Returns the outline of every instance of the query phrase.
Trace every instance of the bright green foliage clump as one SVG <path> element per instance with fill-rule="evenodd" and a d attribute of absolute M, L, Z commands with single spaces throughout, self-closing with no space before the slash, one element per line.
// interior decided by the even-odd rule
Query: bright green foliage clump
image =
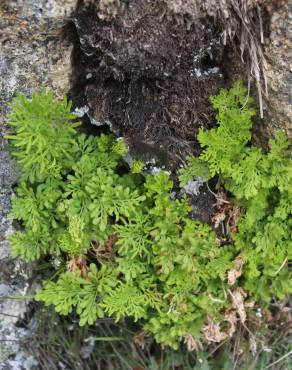
<path fill-rule="evenodd" d="M 278 132 L 269 143 L 269 151 L 265 154 L 260 148 L 250 145 L 251 135 L 252 117 L 255 113 L 250 106 L 250 99 L 246 99 L 246 90 L 239 81 L 229 91 L 221 90 L 219 94 L 210 99 L 217 112 L 218 127 L 207 131 L 201 129 L 197 137 L 203 149 L 199 158 L 189 157 L 189 166 L 182 170 L 180 179 L 183 184 L 195 176 L 201 176 L 206 180 L 215 175 L 219 176 L 218 184 L 223 186 L 232 193 L 235 202 L 246 210 L 239 221 L 239 232 L 233 235 L 235 250 L 242 255 L 245 265 L 242 280 L 242 286 L 253 294 L 254 298 L 268 303 L 274 297 L 281 299 L 292 290 L 291 274 L 288 270 L 288 262 L 292 254 L 292 157 L 291 144 L 283 132 Z"/>
<path fill-rule="evenodd" d="M 13 100 L 12 107 L 12 112 L 10 115 L 10 125 L 15 127 L 15 134 L 7 137 L 13 140 L 14 149 L 13 154 L 23 166 L 23 180 L 27 179 L 32 182 L 36 181 L 43 182 L 51 178 L 55 178 L 60 179 L 62 175 L 67 173 L 72 166 L 73 162 L 72 152 L 70 148 L 72 145 L 72 136 L 76 133 L 75 129 L 80 123 L 72 123 L 76 116 L 71 113 L 71 105 L 65 98 L 57 104 L 55 104 L 53 95 L 50 91 L 48 94 L 43 94 L 39 95 L 34 93 L 31 101 L 27 100 L 24 95 L 19 95 L 18 98 Z"/>
<path fill-rule="evenodd" d="M 20 96 L 13 101 L 11 120 L 16 132 L 10 137 L 16 157 L 23 165 L 23 173 L 15 196 L 12 201 L 12 217 L 22 222 L 24 229 L 11 236 L 12 251 L 15 256 L 20 256 L 28 260 L 34 260 L 46 255 L 59 258 L 62 262 L 57 280 L 45 283 L 43 290 L 38 291 L 36 298 L 43 301 L 48 305 L 52 303 L 61 314 L 68 315 L 74 307 L 80 316 L 80 324 L 91 323 L 108 314 L 117 320 L 128 315 L 136 320 L 143 319 L 146 329 L 154 334 L 157 340 L 176 346 L 180 337 L 187 333 L 198 336 L 203 321 L 207 314 L 214 316 L 228 304 L 224 300 L 224 275 L 232 262 L 232 254 L 229 247 L 220 248 L 210 227 L 188 218 L 190 208 L 186 199 L 172 200 L 172 182 L 163 170 L 155 176 L 149 175 L 145 177 L 138 173 L 145 167 L 143 163 L 135 162 L 130 172 L 123 161 L 125 150 L 123 142 L 104 135 L 98 137 L 77 135 L 70 111 L 70 105 L 65 100 L 60 102 L 53 101 L 51 94 L 34 95 L 31 101 Z M 108 258 L 102 258 L 102 249 L 114 235 L 117 239 Z M 216 297 L 224 303 L 212 304 L 210 297 Z M 73 269 L 66 270 L 67 261 Z M 78 265 L 78 261 L 83 261 L 83 266 Z"/>
<path fill-rule="evenodd" d="M 205 148 L 200 159 L 190 159 L 191 167 L 182 171 L 181 178 L 184 182 L 196 175 L 206 176 L 219 174 L 221 181 L 247 211 L 240 220 L 239 233 L 234 236 L 235 244 L 220 246 L 212 229 L 208 226 L 189 218 L 190 207 L 186 198 L 172 199 L 173 184 L 166 172 L 160 171 L 156 176 L 140 174 L 145 164 L 135 161 L 130 170 L 123 159 L 126 150 L 124 143 L 106 135 L 94 136 L 78 135 L 75 129 L 77 125 L 66 100 L 56 102 L 50 93 L 34 94 L 31 101 L 20 95 L 12 103 L 11 122 L 15 129 L 15 134 L 10 136 L 14 155 L 23 166 L 23 173 L 12 204 L 11 216 L 22 223 L 24 229 L 11 236 L 12 253 L 30 261 L 47 255 L 60 262 L 59 272 L 37 292 L 36 299 L 55 306 L 60 314 L 68 315 L 74 308 L 80 317 L 80 324 L 93 323 L 98 317 L 113 316 L 117 321 L 126 316 L 140 321 L 146 331 L 152 333 L 157 341 L 177 347 L 180 339 L 187 334 L 197 338 L 207 316 L 219 321 L 230 306 L 230 299 L 225 295 L 229 287 L 225 273 L 230 270 L 237 255 L 242 254 L 246 263 L 241 284 L 261 300 L 268 301 L 273 296 L 281 297 L 288 292 L 288 269 L 282 263 L 290 256 L 291 212 L 291 159 L 288 154 L 288 141 L 280 134 L 271 144 L 271 151 L 266 156 L 258 149 L 249 146 L 252 111 L 241 86 L 237 85 L 229 92 L 223 91 L 212 101 L 218 112 L 218 128 L 199 134 L 199 140 Z"/>

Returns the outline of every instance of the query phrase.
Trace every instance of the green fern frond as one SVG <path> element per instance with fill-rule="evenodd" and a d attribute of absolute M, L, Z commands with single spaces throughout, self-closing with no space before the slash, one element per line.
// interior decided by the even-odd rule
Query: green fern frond
<path fill-rule="evenodd" d="M 252 117 L 256 114 L 242 84 L 238 82 L 229 90 L 222 89 L 211 101 L 216 112 L 218 126 L 209 130 L 199 130 L 198 139 L 203 151 L 199 157 L 188 157 L 189 165 L 181 169 L 179 178 L 182 186 L 197 177 L 207 181 L 213 177 L 232 199 L 222 207 L 218 196 L 217 208 L 226 213 L 225 223 L 232 221 L 229 217 L 235 203 L 241 214 L 224 245 L 220 245 L 212 228 L 190 218 L 192 209 L 186 195 L 182 196 L 168 173 L 162 170 L 155 175 L 142 171 L 142 162 L 134 161 L 131 170 L 123 158 L 126 152 L 125 141 L 115 139 L 112 135 L 88 136 L 83 134 L 77 135 L 75 117 L 71 112 L 71 104 L 66 99 L 57 102 L 51 93 L 33 94 L 31 101 L 20 95 L 13 101 L 10 119 L 14 132 L 9 136 L 13 155 L 23 165 L 23 172 L 12 203 L 11 217 L 20 221 L 22 229 L 10 237 L 13 256 L 19 256 L 29 261 L 45 257 L 49 260 L 60 259 L 60 264 L 53 278 L 37 291 L 36 299 L 48 305 L 54 305 L 57 312 L 65 316 L 74 311 L 79 315 L 80 325 L 93 324 L 96 319 L 111 315 L 117 320 L 129 317 L 139 320 L 145 331 L 152 334 L 157 341 L 178 348 L 181 338 L 188 334 L 200 340 L 207 315 L 219 322 L 232 306 L 231 298 L 226 295 L 227 289 L 233 289 L 227 278 L 237 256 L 241 256 L 243 262 L 238 278 L 234 284 L 247 292 L 252 300 L 256 299 L 258 305 L 268 305 L 272 299 L 282 299 L 292 290 L 289 266 L 292 255 L 291 233 L 292 229 L 292 170 L 291 143 L 283 133 L 278 133 L 269 143 L 270 148 L 267 153 L 251 144 Z"/>
<path fill-rule="evenodd" d="M 48 177 L 60 178 L 61 173 L 68 170 L 73 164 L 70 148 L 75 142 L 76 128 L 80 124 L 75 121 L 76 117 L 71 112 L 71 103 L 65 98 L 60 101 L 56 101 L 52 93 L 43 91 L 39 94 L 33 93 L 31 100 L 27 99 L 24 95 L 19 95 L 12 100 L 11 107 L 12 111 L 9 117 L 10 125 L 14 127 L 15 133 L 8 136 L 12 143 L 13 147 L 13 154 L 22 165 L 24 169 L 23 177 L 28 179 L 32 182 L 41 181 Z"/>

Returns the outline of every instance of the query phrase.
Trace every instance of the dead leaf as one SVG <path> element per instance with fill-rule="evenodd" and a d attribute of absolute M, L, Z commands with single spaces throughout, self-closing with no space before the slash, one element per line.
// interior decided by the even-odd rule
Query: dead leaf
<path fill-rule="evenodd" d="M 146 335 L 144 331 L 143 330 L 141 331 L 134 336 L 133 339 L 134 343 L 139 346 L 143 351 L 145 347 L 145 335 Z"/>
<path fill-rule="evenodd" d="M 234 285 L 239 277 L 240 277 L 242 273 L 242 269 L 244 262 L 243 258 L 240 255 L 235 259 L 233 268 L 230 270 L 229 270 L 227 274 L 228 278 L 228 284 L 230 285 Z"/>
<path fill-rule="evenodd" d="M 237 311 L 234 309 L 229 309 L 229 310 L 225 312 L 223 321 L 227 322 L 228 324 L 226 331 L 221 331 L 220 329 L 220 325 L 213 322 L 212 318 L 208 317 L 207 318 L 207 324 L 203 327 L 203 331 L 205 339 L 210 342 L 220 342 L 228 338 L 232 337 L 235 332 L 236 328 L 237 319 L 236 314 Z"/>
<path fill-rule="evenodd" d="M 227 196 L 225 191 L 222 187 L 217 193 L 218 194 L 213 193 L 216 198 L 216 202 L 215 206 L 217 211 L 213 217 L 212 220 L 214 223 L 215 228 L 218 228 L 221 224 L 222 228 L 222 235 L 228 235 L 230 231 L 233 232 L 237 232 L 237 224 L 239 220 L 241 213 L 241 209 L 230 201 L 227 201 Z"/>
<path fill-rule="evenodd" d="M 105 260 L 109 260 L 113 258 L 114 256 L 114 246 L 118 239 L 118 235 L 113 234 L 105 241 L 103 245 L 99 242 L 95 240 L 91 242 L 91 244 L 95 252 L 97 258 L 102 261 Z"/>
<path fill-rule="evenodd" d="M 217 193 L 216 196 L 216 206 L 219 208 L 224 205 L 229 205 L 230 203 L 227 199 L 227 195 L 225 189 L 221 187 Z"/>
<path fill-rule="evenodd" d="M 110 251 L 111 251 L 118 239 L 118 236 L 115 234 L 114 234 L 110 236 L 109 237 L 104 244 L 104 246 L 105 250 Z"/>
<path fill-rule="evenodd" d="M 237 323 L 236 311 L 234 310 L 230 310 L 226 312 L 224 316 L 224 320 L 228 322 L 229 324 L 229 326 L 226 332 L 226 333 L 228 337 L 232 337 L 236 329 L 236 321 Z"/>
<path fill-rule="evenodd" d="M 89 268 L 88 268 L 85 257 L 82 255 L 78 256 L 76 256 L 70 259 L 67 263 L 67 270 L 71 272 L 80 271 L 80 273 L 81 277 L 86 278 L 88 277 Z"/>
<path fill-rule="evenodd" d="M 245 307 L 248 308 L 253 308 L 255 305 L 255 301 L 247 301 L 249 302 L 245 302 Z"/>
<path fill-rule="evenodd" d="M 244 305 L 244 301 L 247 296 L 247 295 L 242 288 L 238 287 L 235 291 L 231 292 L 229 289 L 228 292 L 230 293 L 232 300 L 232 305 L 233 307 L 236 311 L 239 316 L 242 323 L 245 323 L 246 319 L 246 313 Z"/>
<path fill-rule="evenodd" d="M 207 323 L 203 328 L 202 330 L 205 338 L 208 342 L 220 342 L 226 339 L 229 336 L 225 333 L 220 331 L 220 326 L 217 324 L 215 324 L 211 317 L 208 316 L 207 319 Z"/>
<path fill-rule="evenodd" d="M 188 351 L 197 351 L 201 349 L 202 349 L 202 343 L 201 345 L 200 341 L 196 340 L 190 333 L 186 333 L 183 337 L 184 338 L 184 342 L 187 346 Z"/>
<path fill-rule="evenodd" d="M 217 213 L 213 216 L 212 220 L 214 223 L 215 228 L 218 228 L 222 222 L 226 219 L 226 213 L 223 211 L 221 211 Z"/>
<path fill-rule="evenodd" d="M 227 225 L 229 230 L 234 233 L 237 232 L 237 225 L 241 215 L 241 208 L 238 207 L 234 205 L 230 213 L 228 225 Z"/>

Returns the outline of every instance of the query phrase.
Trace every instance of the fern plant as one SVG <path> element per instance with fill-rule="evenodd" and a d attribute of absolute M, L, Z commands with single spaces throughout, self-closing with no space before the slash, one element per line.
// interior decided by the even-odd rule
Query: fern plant
<path fill-rule="evenodd" d="M 292 254 L 292 245 L 291 241 L 292 225 L 291 219 L 292 171 L 291 143 L 283 132 L 276 133 L 275 137 L 269 141 L 269 151 L 265 154 L 262 149 L 251 145 L 251 135 L 252 117 L 255 113 L 251 106 L 251 99 L 246 99 L 246 90 L 239 81 L 229 91 L 222 89 L 217 96 L 210 98 L 217 113 L 218 127 L 208 131 L 204 130 L 199 130 L 198 139 L 203 149 L 201 156 L 189 158 L 189 166 L 181 170 L 181 175 L 180 179 L 183 184 L 196 176 L 201 176 L 207 181 L 210 177 L 215 175 L 219 176 L 218 186 L 223 186 L 232 194 L 235 203 L 245 210 L 238 224 L 239 231 L 232 235 L 237 253 L 243 257 L 245 265 L 242 280 L 242 286 L 246 289 L 259 301 L 269 303 L 273 297 L 281 299 L 291 291 L 292 287 L 288 264 Z"/>
<path fill-rule="evenodd" d="M 80 315 L 80 325 L 90 324 L 106 315 L 119 320 L 126 316 L 140 322 L 146 332 L 153 334 L 157 341 L 176 348 L 184 338 L 202 339 L 207 318 L 219 323 L 226 320 L 226 313 L 233 309 L 231 297 L 225 296 L 230 287 L 227 276 L 239 254 L 245 261 L 243 274 L 236 283 L 261 302 L 269 302 L 273 296 L 281 297 L 291 290 L 287 278 L 289 273 L 286 265 L 291 252 L 289 237 L 291 230 L 291 163 L 288 140 L 281 134 L 271 141 L 271 149 L 268 155 L 250 145 L 251 118 L 254 113 L 246 99 L 243 87 L 239 83 L 228 92 L 224 90 L 211 100 L 218 111 L 218 127 L 209 131 L 200 131 L 199 140 L 204 148 L 200 158 L 189 158 L 190 166 L 181 170 L 182 185 L 196 175 L 206 179 L 219 174 L 219 183 L 231 192 L 240 206 L 246 209 L 239 222 L 239 231 L 233 235 L 233 243 L 221 245 L 212 228 L 190 218 L 191 207 L 186 197 L 173 199 L 173 182 L 164 170 L 154 175 L 143 172 L 144 163 L 134 162 L 130 169 L 123 158 L 126 152 L 125 144 L 109 135 L 94 136 L 78 135 L 75 129 L 78 125 L 70 111 L 71 105 L 65 100 L 55 101 L 51 93 L 34 94 L 31 100 L 20 95 L 12 102 L 11 124 L 15 131 L 9 136 L 13 154 L 23 167 L 22 177 L 12 202 L 11 217 L 21 222 L 23 229 L 10 237 L 13 254 L 29 261 L 45 257 L 58 258 L 61 263 L 56 274 L 36 294 L 36 299 L 55 306 L 57 312 L 66 316 L 74 310 Z M 258 284 L 253 284 L 256 277 Z"/>
<path fill-rule="evenodd" d="M 74 163 L 70 148 L 73 143 L 72 138 L 76 133 L 75 128 L 80 124 L 76 121 L 76 116 L 71 113 L 71 103 L 65 98 L 54 105 L 54 97 L 52 92 L 45 93 L 39 94 L 33 93 L 31 101 L 27 100 L 22 94 L 12 101 L 12 111 L 10 115 L 10 125 L 15 127 L 15 133 L 7 137 L 13 141 L 13 154 L 23 166 L 23 178 L 33 182 L 37 180 L 41 182 L 50 178 L 56 178 L 58 179 L 70 169 Z"/>

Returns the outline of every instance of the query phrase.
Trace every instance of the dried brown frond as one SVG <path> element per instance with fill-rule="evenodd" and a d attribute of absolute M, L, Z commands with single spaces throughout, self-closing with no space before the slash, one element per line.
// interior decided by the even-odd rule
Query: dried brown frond
<path fill-rule="evenodd" d="M 200 341 L 195 339 L 190 333 L 186 333 L 183 337 L 184 343 L 186 344 L 188 351 L 195 351 L 202 350 L 202 345 Z"/>
<path fill-rule="evenodd" d="M 224 313 L 224 318 L 221 323 L 217 324 L 216 325 L 211 317 L 207 317 L 207 320 L 205 326 L 204 325 L 203 330 L 204 338 L 205 338 L 207 342 L 215 342 L 215 343 L 224 341 L 225 340 L 232 337 L 236 330 L 237 317 L 236 316 L 236 310 L 232 308 L 228 310 Z M 225 321 L 228 325 L 227 328 L 223 331 L 221 330 L 220 325 L 224 323 Z"/>
<path fill-rule="evenodd" d="M 145 347 L 145 338 L 146 334 L 143 330 L 139 332 L 133 337 L 133 339 L 134 343 L 139 346 L 143 351 Z"/>
<path fill-rule="evenodd" d="M 228 337 L 227 333 L 221 331 L 220 328 L 219 324 L 214 323 L 213 319 L 212 318 L 208 316 L 207 319 L 207 321 L 205 325 L 202 330 L 203 332 L 204 337 L 207 342 L 220 342 L 224 340 Z"/>
<path fill-rule="evenodd" d="M 240 254 L 235 260 L 233 266 L 233 268 L 228 271 L 227 274 L 228 280 L 228 284 L 233 285 L 236 283 L 237 279 L 241 276 L 242 272 L 242 269 L 244 262 L 243 258 Z"/>
<path fill-rule="evenodd" d="M 222 188 L 216 193 L 211 192 L 215 196 L 216 200 L 215 208 L 216 206 L 216 212 L 213 217 L 212 220 L 214 223 L 215 228 L 219 228 L 220 225 L 222 229 L 222 235 L 227 236 L 231 232 L 237 232 L 237 224 L 239 220 L 242 210 L 232 202 L 227 200 L 227 195 L 224 189 Z"/>
<path fill-rule="evenodd" d="M 232 337 L 235 332 L 236 328 L 237 319 L 236 315 L 236 311 L 231 309 L 226 312 L 224 316 L 224 321 L 228 322 L 229 325 L 226 331 L 226 333 L 228 337 Z"/>
<path fill-rule="evenodd" d="M 79 255 L 81 256 L 76 256 L 71 258 L 67 263 L 67 270 L 71 272 L 80 271 L 80 275 L 85 278 L 89 277 L 88 276 L 89 269 L 85 258 L 83 255 Z"/>
<path fill-rule="evenodd" d="M 247 316 L 246 314 L 244 301 L 247 296 L 247 294 L 242 288 L 239 287 L 237 288 L 232 293 L 229 289 L 228 291 L 231 296 L 232 300 L 232 306 L 236 311 L 239 317 L 242 324 L 244 324 L 246 320 Z"/>
<path fill-rule="evenodd" d="M 113 234 L 102 244 L 97 241 L 92 241 L 91 244 L 93 248 L 95 254 L 98 260 L 104 261 L 105 260 L 112 260 L 114 257 L 114 246 L 118 239 L 117 235 Z"/>

